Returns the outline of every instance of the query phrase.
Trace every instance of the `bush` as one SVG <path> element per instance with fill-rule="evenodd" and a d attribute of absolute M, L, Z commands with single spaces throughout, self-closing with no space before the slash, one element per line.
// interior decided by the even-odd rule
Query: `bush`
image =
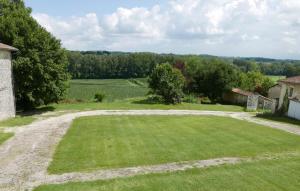
<path fill-rule="evenodd" d="M 166 63 L 164 64 L 158 65 L 153 71 L 149 79 L 149 87 L 151 90 L 150 94 L 151 93 L 162 97 L 164 102 L 168 104 L 174 104 L 181 103 L 183 95 L 183 89 L 185 81 L 185 80 L 181 72 L 177 69 L 173 68 L 170 64 Z"/>
<path fill-rule="evenodd" d="M 100 93 L 96 93 L 94 99 L 95 97 L 96 102 L 102 102 L 106 96 L 104 95 L 106 94 Z"/>
<path fill-rule="evenodd" d="M 202 97 L 201 99 L 201 103 L 204 104 L 212 104 L 212 101 L 207 97 Z"/>
<path fill-rule="evenodd" d="M 187 95 L 185 96 L 183 101 L 187 103 L 197 103 L 197 104 L 201 103 L 201 99 L 198 97 L 192 94 Z"/>

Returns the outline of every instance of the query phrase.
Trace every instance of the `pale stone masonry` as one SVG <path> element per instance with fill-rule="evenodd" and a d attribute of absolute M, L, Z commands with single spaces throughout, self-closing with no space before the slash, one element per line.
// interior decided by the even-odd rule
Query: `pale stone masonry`
<path fill-rule="evenodd" d="M 12 66 L 12 59 L 11 52 L 18 50 L 14 48 L 4 44 L 0 43 L 0 120 L 6 119 L 8 118 L 15 117 L 16 110 L 15 107 L 15 101 L 13 89 L 13 85 Z"/>

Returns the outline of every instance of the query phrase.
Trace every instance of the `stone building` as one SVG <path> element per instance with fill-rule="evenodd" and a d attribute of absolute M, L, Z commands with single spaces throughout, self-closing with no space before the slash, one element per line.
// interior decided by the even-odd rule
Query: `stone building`
<path fill-rule="evenodd" d="M 14 117 L 16 112 L 15 105 L 15 100 L 13 90 L 13 86 L 12 65 L 12 58 L 11 54 L 13 51 L 17 51 L 17 49 L 13 47 L 0 43 L 0 120 L 7 119 L 7 118 Z"/>

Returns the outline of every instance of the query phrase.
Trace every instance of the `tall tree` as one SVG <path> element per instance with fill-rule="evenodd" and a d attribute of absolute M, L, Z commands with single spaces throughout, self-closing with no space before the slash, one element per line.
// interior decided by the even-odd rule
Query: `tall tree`
<path fill-rule="evenodd" d="M 181 98 L 183 97 L 184 78 L 182 74 L 179 69 L 173 68 L 170 64 L 167 63 L 156 66 L 149 78 L 149 86 L 151 90 L 151 93 L 153 93 L 162 97 L 166 103 L 172 104 L 176 104 L 181 102 Z"/>
<path fill-rule="evenodd" d="M 4 43 L 11 45 L 19 49 L 19 50 L 14 56 L 13 67 L 14 71 L 15 93 L 17 102 L 17 106 L 24 108 L 29 108 L 58 101 L 64 97 L 66 90 L 69 77 L 66 69 L 68 64 L 65 50 L 61 46 L 60 42 L 36 22 L 36 20 L 31 17 L 31 9 L 25 7 L 23 0 L 0 0 L 2 16 L 0 18 L 0 40 Z"/>
<path fill-rule="evenodd" d="M 222 95 L 226 92 L 230 90 L 237 85 L 238 79 L 238 71 L 231 65 L 219 59 L 201 59 L 195 57 L 191 59 L 187 59 L 187 71 L 188 75 L 192 80 L 188 80 L 188 87 L 192 92 L 209 97 L 212 101 L 221 101 Z"/>

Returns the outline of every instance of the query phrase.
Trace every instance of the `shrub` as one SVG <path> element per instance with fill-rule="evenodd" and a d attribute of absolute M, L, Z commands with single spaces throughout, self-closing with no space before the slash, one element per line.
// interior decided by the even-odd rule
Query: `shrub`
<path fill-rule="evenodd" d="M 207 97 L 202 97 L 201 99 L 201 103 L 204 104 L 212 104 L 212 101 Z"/>
<path fill-rule="evenodd" d="M 104 100 L 105 96 L 105 94 L 101 93 L 96 93 L 94 99 L 95 97 L 96 102 L 102 102 Z"/>
<path fill-rule="evenodd" d="M 187 95 L 185 96 L 183 101 L 187 103 L 197 103 L 197 104 L 201 103 L 201 99 L 198 97 L 192 94 Z"/>
<path fill-rule="evenodd" d="M 181 103 L 183 95 L 183 89 L 185 81 L 185 80 L 181 72 L 177 69 L 173 68 L 170 64 L 167 63 L 156 66 L 156 68 L 155 68 L 150 76 L 149 81 L 149 87 L 152 91 L 150 93 L 161 96 L 166 104 L 174 104 Z"/>

